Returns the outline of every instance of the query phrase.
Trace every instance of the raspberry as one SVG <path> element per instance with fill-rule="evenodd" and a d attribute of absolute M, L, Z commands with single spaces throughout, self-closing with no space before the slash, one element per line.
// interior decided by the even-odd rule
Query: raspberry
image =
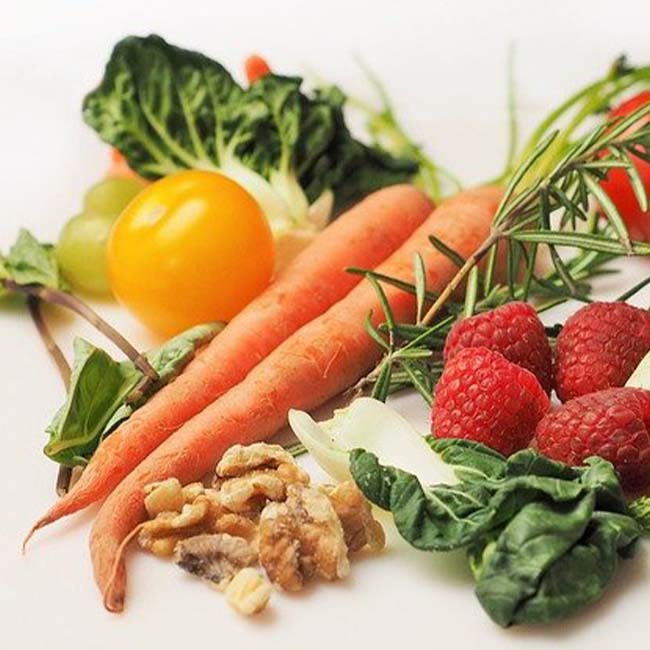
<path fill-rule="evenodd" d="M 650 348 L 650 313 L 622 302 L 607 303 L 601 302 L 590 304 L 580 309 L 568 319 L 557 339 L 555 358 L 555 385 L 558 396 L 563 402 L 584 395 L 611 387 L 622 387 Z"/>
<path fill-rule="evenodd" d="M 641 389 L 624 387 L 607 389 L 571 400 L 546 416 L 539 422 L 535 434 L 539 452 L 551 458 L 572 465 L 581 465 L 588 456 L 597 455 L 613 463 L 620 477 L 623 487 L 628 490 L 637 490 L 650 485 L 650 392 Z"/>
<path fill-rule="evenodd" d="M 458 322 L 451 330 L 447 338 L 444 350 L 444 361 L 451 360 L 462 348 L 475 347 L 484 347 L 500 353 L 508 360 L 532 372 L 548 394 L 552 388 L 552 353 L 543 325 L 534 309 L 525 302 L 512 302 L 492 310 Z"/>
<path fill-rule="evenodd" d="M 460 349 L 447 364 L 436 387 L 435 400 L 432 412 L 432 434 L 438 438 L 463 438 L 483 443 L 504 454 L 508 455 L 527 446 L 533 435 L 537 424 L 549 407 L 549 399 L 535 376 L 527 370 L 510 362 L 501 354 L 482 347 Z"/>

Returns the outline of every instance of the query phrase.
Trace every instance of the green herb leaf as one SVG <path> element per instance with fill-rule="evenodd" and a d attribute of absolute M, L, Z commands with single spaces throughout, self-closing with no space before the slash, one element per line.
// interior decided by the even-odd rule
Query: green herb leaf
<path fill-rule="evenodd" d="M 424 304 L 426 297 L 426 272 L 422 256 L 416 252 L 414 256 L 414 280 L 416 295 L 416 302 L 417 306 L 416 313 L 416 323 L 419 323 L 422 317 Z"/>
<path fill-rule="evenodd" d="M 69 466 L 87 463 L 101 441 L 157 391 L 172 380 L 187 364 L 193 357 L 196 349 L 207 342 L 223 328 L 222 324 L 215 323 L 197 326 L 177 336 L 147 355 L 148 360 L 159 375 L 158 381 L 134 403 L 129 398 L 144 376 L 131 361 L 116 362 L 104 351 L 79 338 L 74 341 L 74 361 L 69 392 L 65 403 L 56 414 L 47 429 L 49 440 L 43 452 L 54 461 Z"/>
<path fill-rule="evenodd" d="M 109 422 L 113 413 L 121 407 L 142 376 L 140 372 L 129 362 L 115 362 L 106 352 L 77 337 L 74 342 L 74 361 L 68 398 L 46 430 L 50 438 L 43 452 L 52 460 L 65 465 L 84 464 L 97 446 L 101 433 Z"/>
<path fill-rule="evenodd" d="M 0 279 L 10 279 L 21 285 L 27 285 L 38 284 L 55 289 L 67 289 L 67 285 L 61 276 L 52 245 L 42 244 L 27 230 L 21 229 L 15 243 L 11 248 L 7 257 L 0 259 Z"/>

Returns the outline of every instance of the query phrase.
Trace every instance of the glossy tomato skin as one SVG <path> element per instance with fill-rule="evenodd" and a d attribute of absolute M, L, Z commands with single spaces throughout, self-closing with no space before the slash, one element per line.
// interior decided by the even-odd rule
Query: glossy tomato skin
<path fill-rule="evenodd" d="M 609 172 L 607 179 L 602 182 L 602 187 L 608 194 L 626 223 L 632 240 L 650 241 L 650 210 L 643 212 L 640 207 L 625 171 L 621 169 L 614 169 Z M 650 91 L 645 91 L 624 102 L 612 110 L 610 114 L 610 118 L 624 117 L 645 104 L 650 103 Z M 650 163 L 632 155 L 635 166 L 639 173 L 646 191 L 650 191 Z"/>
<path fill-rule="evenodd" d="M 268 222 L 254 198 L 237 183 L 218 173 L 192 170 L 168 176 L 148 186 L 129 205 L 115 223 L 108 243 L 108 267 L 112 290 L 117 298 L 143 323 L 159 334 L 169 336 L 195 324 L 217 320 L 228 321 L 267 286 L 272 276 L 274 261 L 274 245 Z"/>

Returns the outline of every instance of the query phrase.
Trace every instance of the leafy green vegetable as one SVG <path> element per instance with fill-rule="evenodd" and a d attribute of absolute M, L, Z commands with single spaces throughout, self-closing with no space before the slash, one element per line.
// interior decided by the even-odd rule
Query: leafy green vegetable
<path fill-rule="evenodd" d="M 182 169 L 195 168 L 220 171 L 240 183 L 254 195 L 264 210 L 274 231 L 307 223 L 309 206 L 328 188 L 334 192 L 338 209 L 373 189 L 410 179 L 417 171 L 417 163 L 409 159 L 397 159 L 380 150 L 368 147 L 353 138 L 345 124 L 342 108 L 346 97 L 337 89 L 319 90 L 309 96 L 301 91 L 301 78 L 268 74 L 246 89 L 241 88 L 223 66 L 199 53 L 172 46 L 153 34 L 147 38 L 127 37 L 115 46 L 100 85 L 86 97 L 83 107 L 84 120 L 107 142 L 118 148 L 126 157 L 130 166 L 145 177 L 154 179 Z"/>
<path fill-rule="evenodd" d="M 424 488 L 415 476 L 393 467 L 382 466 L 373 454 L 358 449 L 351 454 L 351 473 L 366 497 L 378 506 L 391 511 L 398 531 L 415 548 L 432 551 L 466 550 L 476 582 L 476 595 L 485 610 L 498 625 L 547 622 L 567 616 L 600 597 L 614 574 L 620 557 L 628 557 L 643 528 L 636 518 L 649 509 L 639 506 L 635 512 L 628 508 L 615 470 L 609 462 L 597 457 L 589 459 L 584 467 L 574 468 L 547 459 L 532 450 L 521 451 L 507 459 L 477 443 L 454 440 L 436 440 L 429 443 L 443 459 L 452 464 L 461 483 Z"/>
<path fill-rule="evenodd" d="M 630 510 L 642 529 L 643 535 L 650 535 L 650 497 L 647 496 L 643 496 L 636 499 L 629 504 Z"/>
<path fill-rule="evenodd" d="M 131 397 L 144 376 L 131 361 L 116 362 L 104 351 L 79 338 L 75 339 L 74 346 L 75 357 L 68 396 L 65 403 L 55 416 L 46 430 L 50 438 L 44 450 L 45 454 L 53 460 L 64 465 L 81 465 L 86 464 L 100 442 L 158 390 L 171 381 L 193 357 L 196 349 L 210 340 L 222 329 L 222 324 L 215 323 L 197 326 L 177 336 L 158 348 L 147 354 L 147 359 L 159 376 L 159 380 L 134 402 Z"/>
<path fill-rule="evenodd" d="M 56 260 L 53 245 L 39 243 L 29 231 L 21 229 L 17 239 L 11 248 L 7 257 L 0 256 L 0 280 L 9 279 L 20 285 L 40 285 L 55 289 L 66 289 L 67 285 L 62 277 Z"/>

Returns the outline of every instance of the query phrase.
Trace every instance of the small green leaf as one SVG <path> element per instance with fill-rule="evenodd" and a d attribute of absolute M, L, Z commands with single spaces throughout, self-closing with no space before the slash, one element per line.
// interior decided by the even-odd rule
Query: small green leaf
<path fill-rule="evenodd" d="M 374 326 L 372 320 L 373 313 L 371 310 L 366 316 L 364 323 L 366 331 L 369 335 L 379 346 L 388 351 L 390 347 L 387 341 L 382 337 L 378 331 Z"/>
<path fill-rule="evenodd" d="M 461 255 L 438 238 L 432 235 L 428 237 L 431 243 L 435 248 L 449 259 L 460 269 L 465 263 L 465 259 Z"/>
<path fill-rule="evenodd" d="M 511 237 L 519 241 L 566 246 L 587 250 L 602 252 L 620 256 L 628 253 L 627 248 L 619 241 L 604 236 L 585 233 L 574 233 L 543 230 L 537 231 L 531 231 L 512 232 Z M 632 242 L 631 246 L 633 254 L 640 255 L 650 255 L 650 244 L 643 242 Z"/>
<path fill-rule="evenodd" d="M 375 290 L 379 299 L 389 330 L 394 330 L 396 324 L 390 304 L 383 288 L 377 280 L 372 275 L 368 274 L 367 277 L 368 280 Z"/>
<path fill-rule="evenodd" d="M 142 376 L 131 362 L 117 363 L 104 351 L 95 347 L 83 339 L 77 338 L 74 343 L 74 361 L 68 398 L 47 429 L 49 440 L 44 450 L 45 454 L 53 460 L 64 465 L 75 465 L 78 458 L 89 458 L 98 443 L 101 433 L 115 411 L 119 409 Z"/>
<path fill-rule="evenodd" d="M 628 177 L 641 211 L 646 213 L 648 210 L 648 191 L 642 180 L 637 167 L 630 158 L 627 153 L 622 153 L 628 163 L 626 170 L 626 173 Z"/>
<path fill-rule="evenodd" d="M 384 361 L 376 381 L 373 387 L 372 397 L 382 402 L 385 402 L 389 394 L 392 370 L 392 365 L 389 359 L 384 360 Z"/>
<path fill-rule="evenodd" d="M 425 298 L 426 298 L 426 271 L 422 257 L 417 251 L 414 255 L 414 281 L 416 293 L 416 302 L 417 306 L 416 313 L 416 322 L 419 323 L 422 317 Z"/>
<path fill-rule="evenodd" d="M 616 232 L 627 253 L 632 251 L 630 240 L 627 228 L 617 208 L 606 192 L 602 188 L 598 180 L 589 172 L 583 172 L 584 181 L 591 194 L 596 198 Z"/>
<path fill-rule="evenodd" d="M 418 371 L 414 365 L 408 361 L 403 361 L 400 365 L 402 369 L 406 372 L 412 385 L 423 398 L 430 408 L 432 404 L 433 400 L 431 387 L 427 383 L 422 374 L 418 372 Z"/>
<path fill-rule="evenodd" d="M 19 285 L 29 285 L 36 284 L 55 289 L 67 289 L 67 286 L 60 273 L 53 247 L 48 244 L 40 244 L 28 230 L 21 229 L 15 243 L 11 248 L 8 256 L 3 261 L 1 274 L 6 278 L 11 279 Z"/>
<path fill-rule="evenodd" d="M 478 267 L 474 266 L 470 271 L 467 278 L 465 297 L 464 317 L 468 318 L 474 315 L 474 313 L 478 297 L 479 285 L 479 274 Z"/>
<path fill-rule="evenodd" d="M 44 451 L 47 456 L 59 463 L 67 465 L 83 464 L 88 461 L 101 441 L 120 424 L 129 418 L 136 409 L 147 401 L 152 395 L 178 375 L 194 356 L 195 351 L 214 337 L 224 326 L 220 323 L 210 323 L 192 328 L 173 338 L 146 356 L 160 377 L 136 403 L 129 401 L 132 392 L 142 379 L 142 374 L 131 361 L 117 362 L 104 351 L 79 338 L 75 339 L 74 348 L 75 355 L 69 391 L 66 401 L 47 428 L 49 439 Z"/>

